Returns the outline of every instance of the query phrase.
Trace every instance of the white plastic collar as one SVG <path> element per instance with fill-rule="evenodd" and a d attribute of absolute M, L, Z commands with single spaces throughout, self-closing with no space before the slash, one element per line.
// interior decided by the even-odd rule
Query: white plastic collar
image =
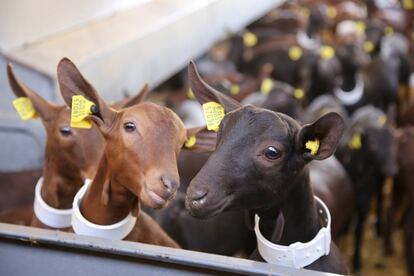
<path fill-rule="evenodd" d="M 34 212 L 37 218 L 44 224 L 50 227 L 55 228 L 66 228 L 71 226 L 71 219 L 72 209 L 57 209 L 50 206 L 44 201 L 41 195 L 41 191 L 43 183 L 43 176 L 38 181 L 35 188 L 34 208 Z"/>
<path fill-rule="evenodd" d="M 297 32 L 296 38 L 299 44 L 302 48 L 313 50 L 319 47 L 320 45 L 320 44 L 319 40 L 316 40 L 308 36 L 308 34 L 304 31 L 302 30 Z"/>
<path fill-rule="evenodd" d="M 342 104 L 347 105 L 352 105 L 356 103 L 362 98 L 364 90 L 364 81 L 362 77 L 363 76 L 358 75 L 354 89 L 350 91 L 345 91 L 340 88 L 335 89 L 334 93 L 336 97 L 340 100 Z"/>
<path fill-rule="evenodd" d="M 323 217 L 326 226 L 320 229 L 317 235 L 310 241 L 306 243 L 296 242 L 287 246 L 279 245 L 271 242 L 262 235 L 259 228 L 259 223 L 260 219 L 258 215 L 255 216 L 255 228 L 254 228 L 257 240 L 257 246 L 260 254 L 266 262 L 279 265 L 297 268 L 302 268 L 311 264 L 324 255 L 328 255 L 330 251 L 331 235 L 331 218 L 330 213 L 326 205 L 319 198 L 315 196 L 315 199 L 317 203 L 318 214 Z"/>
<path fill-rule="evenodd" d="M 121 240 L 125 238 L 132 230 L 136 222 L 136 218 L 130 213 L 127 217 L 122 220 L 121 221 L 111 225 L 101 225 L 93 223 L 84 218 L 80 211 L 79 207 L 85 193 L 89 186 L 90 186 L 91 180 L 87 180 L 82 188 L 78 192 L 75 197 L 73 203 L 72 226 L 76 234 L 98 237 L 113 240 Z"/>

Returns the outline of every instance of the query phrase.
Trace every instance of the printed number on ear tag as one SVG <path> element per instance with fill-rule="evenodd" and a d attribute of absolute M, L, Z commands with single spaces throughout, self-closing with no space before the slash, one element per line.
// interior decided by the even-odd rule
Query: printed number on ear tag
<path fill-rule="evenodd" d="M 94 103 L 88 100 L 82 96 L 81 95 L 77 95 L 72 97 L 71 117 L 71 121 L 70 123 L 71 127 L 78 128 L 91 128 L 92 126 L 92 122 L 88 119 L 86 119 L 87 116 L 92 114 L 91 109 L 91 107 L 95 105 Z"/>
<path fill-rule="evenodd" d="M 204 113 L 204 115 L 208 131 L 209 130 L 218 131 L 219 127 L 220 124 L 225 115 L 223 106 L 215 102 L 207 102 L 202 105 Z"/>
<path fill-rule="evenodd" d="M 14 107 L 16 110 L 18 114 L 22 121 L 23 120 L 35 119 L 38 117 L 30 99 L 31 98 L 25 97 L 19 97 L 12 102 Z"/>
<path fill-rule="evenodd" d="M 318 150 L 319 150 L 320 142 L 318 139 L 314 139 L 316 140 L 311 140 L 307 141 L 305 145 L 306 149 L 310 150 L 310 154 L 313 156 L 317 154 Z"/>
<path fill-rule="evenodd" d="M 197 136 L 193 135 L 185 142 L 184 146 L 185 148 L 189 148 L 193 147 L 196 143 L 196 137 Z"/>
<path fill-rule="evenodd" d="M 260 90 L 262 94 L 267 95 L 270 93 L 273 88 L 273 80 L 270 78 L 264 78 L 261 84 Z"/>

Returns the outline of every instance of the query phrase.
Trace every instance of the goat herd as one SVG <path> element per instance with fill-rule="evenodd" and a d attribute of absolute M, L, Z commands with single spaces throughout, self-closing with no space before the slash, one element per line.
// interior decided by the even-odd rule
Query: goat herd
<path fill-rule="evenodd" d="M 56 69 L 59 88 L 66 105 L 51 104 L 17 79 L 10 64 L 7 69 L 10 86 L 16 97 L 14 104 L 22 119 L 41 118 L 47 134 L 43 173 L 36 186 L 33 205 L 3 212 L 0 221 L 62 230 L 115 240 L 127 240 L 233 256 L 247 257 L 285 266 L 346 274 L 344 258 L 335 244 L 347 231 L 354 231 L 355 244 L 351 270 L 358 272 L 362 268 L 361 257 L 365 222 L 375 199 L 376 230 L 383 240 L 384 254 L 393 254 L 392 235 L 396 227 L 402 227 L 407 271 L 414 275 L 414 167 L 414 105 L 411 100 L 410 77 L 414 62 L 414 1 L 335 1 L 300 0 L 287 2 L 226 41 L 226 55 L 209 55 L 188 66 L 188 74 L 177 74 L 170 83 L 174 91 L 167 96 L 166 107 L 143 101 L 148 92 L 147 86 L 136 95 L 111 104 L 106 103 L 93 86 L 69 59 L 63 58 Z"/>

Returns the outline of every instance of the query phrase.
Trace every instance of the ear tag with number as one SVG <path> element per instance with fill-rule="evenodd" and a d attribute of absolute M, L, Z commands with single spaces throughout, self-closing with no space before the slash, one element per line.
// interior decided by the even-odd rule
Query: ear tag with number
<path fill-rule="evenodd" d="M 289 48 L 288 54 L 290 59 L 294 61 L 296 61 L 300 59 L 302 57 L 303 53 L 302 49 L 300 47 L 296 46 L 293 46 Z"/>
<path fill-rule="evenodd" d="M 311 140 L 307 141 L 305 145 L 306 149 L 310 150 L 310 154 L 313 156 L 317 154 L 318 150 L 319 150 L 320 142 L 318 139 L 314 139 L 316 140 Z"/>
<path fill-rule="evenodd" d="M 95 103 L 91 102 L 81 95 L 76 95 L 72 97 L 71 117 L 70 126 L 76 128 L 91 128 L 92 126 L 92 122 L 88 119 L 86 119 L 87 116 L 93 114 L 91 108 L 95 106 Z"/>
<path fill-rule="evenodd" d="M 243 42 L 245 46 L 250 48 L 251 47 L 255 46 L 257 44 L 258 40 L 257 36 L 253 33 L 249 31 L 246 31 L 243 35 Z"/>
<path fill-rule="evenodd" d="M 361 135 L 359 133 L 355 133 L 352 137 L 348 144 L 348 147 L 353 150 L 358 150 L 362 148 L 362 146 Z"/>
<path fill-rule="evenodd" d="M 184 146 L 185 148 L 189 148 L 193 147 L 196 143 L 196 137 L 197 136 L 193 135 L 192 136 L 191 135 L 185 143 Z"/>
<path fill-rule="evenodd" d="M 34 108 L 31 100 L 27 97 L 20 97 L 12 101 L 14 107 L 16 110 L 18 114 L 22 121 L 23 120 L 36 119 L 38 116 L 35 109 Z"/>
<path fill-rule="evenodd" d="M 225 115 L 223 106 L 215 102 L 207 102 L 202 105 L 202 106 L 207 127 L 208 130 L 212 130 L 217 132 L 220 124 Z"/>
<path fill-rule="evenodd" d="M 261 93 L 265 95 L 267 95 L 272 91 L 274 84 L 272 79 L 270 78 L 264 78 L 262 82 L 260 88 Z"/>

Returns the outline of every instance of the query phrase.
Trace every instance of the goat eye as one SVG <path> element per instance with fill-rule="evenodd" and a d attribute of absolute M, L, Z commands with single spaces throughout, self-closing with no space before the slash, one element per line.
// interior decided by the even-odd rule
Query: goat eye
<path fill-rule="evenodd" d="M 61 129 L 60 127 L 60 132 L 63 136 L 67 136 L 71 135 L 72 131 L 71 133 L 71 128 L 69 127 L 62 127 Z"/>
<path fill-rule="evenodd" d="M 274 147 L 272 146 L 269 147 L 264 150 L 264 153 L 265 157 L 269 159 L 270 160 L 275 160 L 279 158 L 281 154 L 279 153 L 281 152 Z"/>
<path fill-rule="evenodd" d="M 131 132 L 135 131 L 136 127 L 134 123 L 132 122 L 127 122 L 125 123 L 124 124 L 124 128 L 127 132 Z"/>

